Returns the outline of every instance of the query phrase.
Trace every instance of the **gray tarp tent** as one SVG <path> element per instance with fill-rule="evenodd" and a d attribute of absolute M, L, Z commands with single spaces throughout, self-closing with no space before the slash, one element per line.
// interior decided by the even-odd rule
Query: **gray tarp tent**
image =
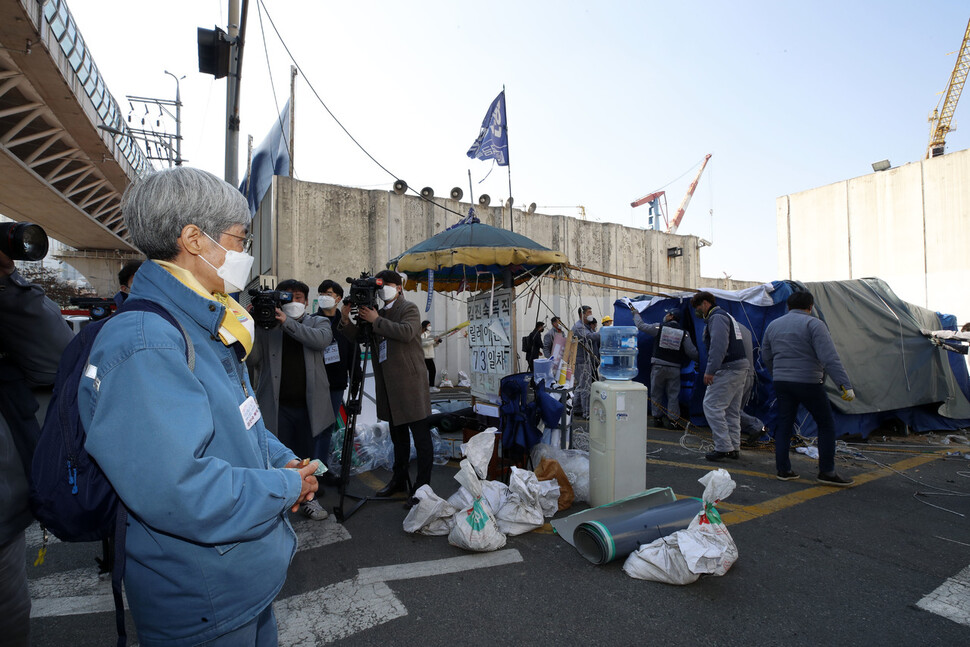
<path fill-rule="evenodd" d="M 811 283 L 779 281 L 739 291 L 710 290 L 723 308 L 753 332 L 758 385 L 747 411 L 763 419 L 771 430 L 775 419 L 775 399 L 770 376 L 760 359 L 760 343 L 768 323 L 787 312 L 785 302 L 793 291 L 807 290 L 814 295 L 817 315 L 827 324 L 857 396 L 851 404 L 840 399 L 836 386 L 827 378 L 826 385 L 834 411 L 839 435 L 867 435 L 884 423 L 898 418 L 915 431 L 948 430 L 970 427 L 970 394 L 965 357 L 939 348 L 922 334 L 921 330 L 956 329 L 953 318 L 900 300 L 884 281 L 875 278 Z M 705 322 L 695 317 L 689 303 L 692 293 L 680 293 L 633 302 L 647 323 L 658 322 L 669 308 L 678 309 L 695 339 L 701 339 Z M 688 403 L 692 421 L 704 425 L 702 406 L 703 385 L 695 382 L 694 365 L 682 370 L 682 402 Z M 652 339 L 641 333 L 638 345 L 639 381 L 648 382 Z M 632 325 L 632 318 L 623 301 L 616 302 L 614 310 L 615 325 Z M 803 412 L 799 417 L 801 435 L 815 436 L 814 421 Z M 706 364 L 706 350 L 699 343 L 700 363 Z"/>

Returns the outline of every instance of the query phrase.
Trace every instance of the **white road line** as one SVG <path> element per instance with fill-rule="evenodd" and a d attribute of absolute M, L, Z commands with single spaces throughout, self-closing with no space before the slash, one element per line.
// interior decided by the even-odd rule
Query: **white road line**
<path fill-rule="evenodd" d="M 464 571 L 523 562 L 523 558 L 517 550 L 509 549 L 495 552 L 467 555 L 431 561 L 367 568 L 363 568 L 358 571 L 357 579 L 363 583 L 409 579 L 454 573 Z"/>
<path fill-rule="evenodd" d="M 52 617 L 114 611 L 114 606 L 110 575 L 99 576 L 96 567 L 92 566 L 27 580 L 32 600 L 31 617 Z M 322 521 L 314 521 L 306 518 L 293 516 L 291 521 L 298 538 L 298 551 L 309 550 L 351 539 L 349 532 L 332 518 Z M 28 546 L 38 547 L 42 544 L 39 525 L 35 524 L 28 529 Z"/>
<path fill-rule="evenodd" d="M 274 607 L 279 629 L 279 644 L 291 647 L 309 647 L 340 639 L 400 617 L 407 616 L 407 610 L 383 581 L 364 585 L 354 579 L 345 581 L 306 593 L 275 602 Z"/>
<path fill-rule="evenodd" d="M 947 579 L 942 585 L 919 601 L 916 606 L 963 625 L 970 626 L 970 565 L 955 576 Z"/>
<path fill-rule="evenodd" d="M 406 615 L 408 610 L 384 582 L 440 575 L 521 562 L 523 558 L 517 550 L 509 549 L 498 552 L 463 556 L 424 562 L 360 569 L 356 578 L 278 601 L 273 605 L 279 627 L 279 644 L 294 647 L 309 647 L 338 640 Z"/>

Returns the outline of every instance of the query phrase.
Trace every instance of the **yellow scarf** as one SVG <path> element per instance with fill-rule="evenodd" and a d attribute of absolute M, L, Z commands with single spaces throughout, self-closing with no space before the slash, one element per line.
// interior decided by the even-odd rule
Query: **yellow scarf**
<path fill-rule="evenodd" d="M 187 287 L 206 299 L 215 301 L 225 306 L 225 312 L 220 325 L 219 335 L 222 342 L 228 346 L 237 341 L 241 342 L 247 357 L 252 349 L 254 324 L 249 314 L 240 304 L 227 294 L 220 292 L 209 292 L 190 271 L 169 262 L 155 260 L 155 262 L 165 269 Z"/>

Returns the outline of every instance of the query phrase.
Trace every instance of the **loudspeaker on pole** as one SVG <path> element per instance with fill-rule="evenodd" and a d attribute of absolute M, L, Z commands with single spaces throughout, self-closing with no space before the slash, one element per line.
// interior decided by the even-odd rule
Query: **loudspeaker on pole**
<path fill-rule="evenodd" d="M 403 195 L 407 191 L 408 187 L 407 183 L 402 180 L 396 180 L 393 185 L 393 192 L 398 195 Z"/>
<path fill-rule="evenodd" d="M 430 199 L 434 196 L 434 192 L 433 188 L 429 187 L 424 187 L 419 194 L 426 199 Z"/>
<path fill-rule="evenodd" d="M 456 186 L 451 189 L 450 194 L 451 199 L 460 200 L 463 196 L 463 190 L 459 187 Z"/>
<path fill-rule="evenodd" d="M 488 194 L 482 194 L 479 199 L 478 202 L 480 206 L 487 207 L 489 206 L 491 198 Z"/>

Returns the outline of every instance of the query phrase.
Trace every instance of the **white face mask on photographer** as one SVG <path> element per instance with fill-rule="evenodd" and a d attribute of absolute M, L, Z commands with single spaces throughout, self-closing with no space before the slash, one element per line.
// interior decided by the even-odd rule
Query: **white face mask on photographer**
<path fill-rule="evenodd" d="M 217 268 L 208 261 L 205 257 L 201 256 L 202 260 L 216 271 L 217 275 L 224 280 L 224 288 L 226 293 L 242 291 L 248 281 L 251 268 L 254 262 L 254 257 L 245 253 L 229 250 L 223 247 L 207 233 L 203 232 L 209 239 L 226 252 L 224 261 L 221 266 Z"/>
<path fill-rule="evenodd" d="M 596 318 L 592 315 L 588 315 L 586 318 L 586 321 L 590 323 L 592 323 L 595 319 Z"/>
<path fill-rule="evenodd" d="M 382 287 L 381 296 L 382 300 L 387 304 L 396 298 L 398 294 L 396 285 L 391 284 L 387 284 Z"/>
<path fill-rule="evenodd" d="M 281 309 L 287 317 L 296 319 L 305 314 L 306 308 L 305 304 L 294 302 L 283 304 Z"/>
<path fill-rule="evenodd" d="M 335 307 L 336 303 L 336 300 L 333 296 L 325 295 L 319 297 L 318 302 L 318 307 L 324 310 L 328 310 Z"/>

